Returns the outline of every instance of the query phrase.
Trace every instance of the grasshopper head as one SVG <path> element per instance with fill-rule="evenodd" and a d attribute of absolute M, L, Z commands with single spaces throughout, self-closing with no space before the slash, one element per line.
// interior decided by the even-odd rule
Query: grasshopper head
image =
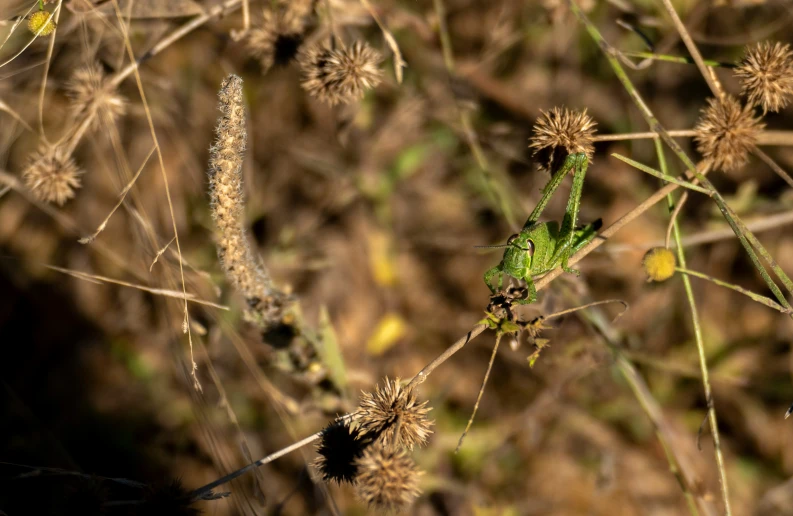
<path fill-rule="evenodd" d="M 531 268 L 532 257 L 534 254 L 536 246 L 531 234 L 531 230 L 523 230 L 520 233 L 513 235 L 507 240 L 506 249 L 503 262 L 507 273 L 515 277 L 519 277 L 521 272 L 527 268 Z"/>

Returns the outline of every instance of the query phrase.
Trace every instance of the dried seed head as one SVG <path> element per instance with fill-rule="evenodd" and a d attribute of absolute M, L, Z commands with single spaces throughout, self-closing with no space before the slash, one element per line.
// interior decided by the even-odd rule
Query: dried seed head
<path fill-rule="evenodd" d="M 58 505 L 60 510 L 59 514 L 76 514 L 102 516 L 107 514 L 106 506 L 109 499 L 110 491 L 107 487 L 103 485 L 101 478 L 88 477 L 76 477 L 71 482 L 67 481 L 67 485 L 65 490 L 63 499 L 58 501 Z"/>
<path fill-rule="evenodd" d="M 710 160 L 713 166 L 727 171 L 739 168 L 748 161 L 748 154 L 756 141 L 758 133 L 764 128 L 764 124 L 759 119 L 755 117 L 751 106 L 741 106 L 740 102 L 733 97 L 726 95 L 720 99 L 709 98 L 707 107 L 702 110 L 700 118 L 695 128 L 695 140 L 699 151 L 706 159 Z"/>
<path fill-rule="evenodd" d="M 42 36 L 46 36 L 52 33 L 56 28 L 56 24 L 54 20 L 54 14 L 46 11 L 41 10 L 31 14 L 28 20 L 28 29 L 35 35 Z"/>
<path fill-rule="evenodd" d="M 569 154 L 581 153 L 585 154 L 590 161 L 594 153 L 593 139 L 596 124 L 586 111 L 576 111 L 565 108 L 554 107 L 548 112 L 542 111 L 534 126 L 532 136 L 529 147 L 534 149 L 534 156 L 539 155 L 540 164 L 552 168 L 555 151 L 562 148 Z"/>
<path fill-rule="evenodd" d="M 357 475 L 358 467 L 356 461 L 363 453 L 366 447 L 371 444 L 371 440 L 363 436 L 359 428 L 352 428 L 349 422 L 333 422 L 324 429 L 317 448 L 318 455 L 314 464 L 326 482 L 334 480 L 338 483 L 347 482 L 352 483 Z"/>
<path fill-rule="evenodd" d="M 380 54 L 363 41 L 357 41 L 350 47 L 332 49 L 322 45 L 316 45 L 301 54 L 300 62 L 304 77 L 302 85 L 307 92 L 332 106 L 341 103 L 348 103 L 363 98 L 365 91 L 378 85 L 382 79 L 382 71 L 378 66 L 381 59 Z"/>
<path fill-rule="evenodd" d="M 169 484 L 151 487 L 146 491 L 144 500 L 140 507 L 140 513 L 152 516 L 198 516 L 200 511 L 195 505 L 191 498 L 191 492 L 182 486 L 181 480 L 175 479 Z"/>
<path fill-rule="evenodd" d="M 43 147 L 31 154 L 27 168 L 23 173 L 23 178 L 27 186 L 38 200 L 50 203 L 55 203 L 61 206 L 75 195 L 75 189 L 81 188 L 81 181 L 79 176 L 83 173 L 77 166 L 74 160 L 61 147 L 47 148 Z"/>
<path fill-rule="evenodd" d="M 430 428 L 433 423 L 427 417 L 427 413 L 432 409 L 426 407 L 427 401 L 419 403 L 413 389 L 406 390 L 401 387 L 399 378 L 392 380 L 385 378 L 383 387 L 377 386 L 374 393 L 363 391 L 358 410 L 360 424 L 363 431 L 375 437 L 386 444 L 396 446 L 405 446 L 412 450 L 414 445 L 423 446 L 432 432 Z"/>
<path fill-rule="evenodd" d="M 762 107 L 764 114 L 768 111 L 776 112 L 781 110 L 789 103 L 790 97 L 793 92 L 793 55 L 788 44 L 761 42 L 747 49 L 744 57 L 739 67 L 735 69 L 735 75 L 740 78 L 743 86 L 742 94 L 746 95 L 749 103 Z"/>
<path fill-rule="evenodd" d="M 312 9 L 312 1 L 296 0 L 290 3 L 285 2 L 269 7 L 264 10 L 261 24 L 253 27 L 249 31 L 246 43 L 251 54 L 260 61 L 263 72 L 267 71 L 275 64 L 285 64 L 295 57 L 308 27 L 309 19 Z"/>
<path fill-rule="evenodd" d="M 676 261 L 676 257 L 672 251 L 663 247 L 657 247 L 649 250 L 644 256 L 642 264 L 649 281 L 662 282 L 672 277 L 675 273 Z"/>
<path fill-rule="evenodd" d="M 72 100 L 71 110 L 76 118 L 91 117 L 91 126 L 93 130 L 100 127 L 100 120 L 105 121 L 109 126 L 126 113 L 127 102 L 125 98 L 117 93 L 116 88 L 107 81 L 103 70 L 100 64 L 96 62 L 79 69 L 73 74 L 67 85 L 67 93 Z"/>
<path fill-rule="evenodd" d="M 358 469 L 358 474 L 356 478 L 356 494 L 364 502 L 379 513 L 392 513 L 401 511 L 409 507 L 420 494 L 418 484 L 421 473 L 413 461 L 404 449 L 391 449 L 378 442 L 368 447 L 356 462 Z"/>

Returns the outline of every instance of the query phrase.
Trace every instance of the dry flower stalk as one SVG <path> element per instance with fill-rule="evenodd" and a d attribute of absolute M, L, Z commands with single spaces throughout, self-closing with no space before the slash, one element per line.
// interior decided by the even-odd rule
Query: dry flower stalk
<path fill-rule="evenodd" d="M 735 69 L 735 75 L 741 79 L 742 85 L 742 94 L 747 96 L 748 103 L 759 106 L 763 109 L 764 114 L 769 111 L 778 112 L 788 105 L 793 89 L 793 55 L 788 44 L 761 42 L 747 49 L 746 53 L 739 67 Z"/>
<path fill-rule="evenodd" d="M 245 231 L 243 190 L 242 185 L 242 165 L 246 142 L 245 113 L 241 78 L 232 74 L 223 81 L 219 95 L 219 108 L 222 113 L 217 125 L 215 142 L 211 148 L 208 174 L 211 212 L 218 229 L 217 244 L 219 259 L 227 276 L 238 291 L 242 293 L 247 303 L 245 319 L 265 329 L 281 321 L 287 300 L 285 295 L 274 288 L 260 257 L 252 252 Z"/>
<path fill-rule="evenodd" d="M 755 115 L 751 106 L 742 106 L 738 100 L 726 94 L 720 99 L 708 98 L 708 106 L 702 110 L 700 118 L 695 128 L 695 139 L 698 151 L 718 169 L 728 171 L 738 169 L 748 161 L 748 155 L 757 140 L 757 136 L 765 126 Z"/>
<path fill-rule="evenodd" d="M 412 450 L 415 445 L 423 446 L 432 432 L 430 428 L 433 423 L 426 417 L 431 408 L 427 408 L 427 401 L 419 403 L 413 389 L 405 389 L 401 386 L 399 377 L 393 380 L 385 378 L 383 387 L 377 386 L 374 392 L 363 392 L 358 410 L 359 420 L 362 429 L 365 433 L 376 436 L 378 440 L 388 445 L 397 447 L 404 446 Z"/>
<path fill-rule="evenodd" d="M 351 47 L 331 48 L 320 44 L 312 47 L 302 53 L 300 57 L 300 63 L 304 78 L 302 86 L 309 94 L 332 106 L 342 103 L 346 104 L 362 99 L 366 91 L 378 85 L 382 80 L 382 70 L 378 67 L 382 57 L 364 41 L 356 41 Z"/>

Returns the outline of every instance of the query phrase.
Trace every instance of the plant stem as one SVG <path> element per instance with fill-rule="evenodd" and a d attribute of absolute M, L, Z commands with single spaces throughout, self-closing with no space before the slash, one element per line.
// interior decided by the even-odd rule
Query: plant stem
<path fill-rule="evenodd" d="M 199 500 L 208 494 L 215 488 L 237 478 L 255 468 L 264 465 L 305 446 L 319 439 L 322 435 L 324 430 L 320 431 L 275 452 L 257 461 L 247 465 L 216 480 L 196 489 L 190 493 L 190 499 L 194 501 Z M 335 422 L 347 421 L 353 418 L 355 414 L 353 413 L 338 417 Z"/>
<path fill-rule="evenodd" d="M 720 443 L 716 411 L 714 406 L 706 354 L 696 302 L 689 276 L 683 275 L 683 281 L 692 321 L 699 359 L 703 388 L 707 402 L 709 419 L 714 442 L 715 454 L 720 476 L 720 482 L 726 515 L 731 515 L 726 469 Z M 672 230 L 677 249 L 677 257 L 681 267 L 686 268 L 686 258 L 684 248 L 681 244 L 681 235 L 677 219 L 673 219 L 672 224 Z M 659 165 L 663 174 L 668 178 L 670 178 L 662 145 L 660 140 L 655 140 L 655 146 L 659 161 Z M 671 195 L 668 198 L 668 205 L 671 213 L 675 211 L 675 202 Z"/>
<path fill-rule="evenodd" d="M 699 50 L 676 11 L 670 0 L 661 0 L 686 47 L 700 71 L 703 77 L 716 97 L 721 98 L 724 94 L 723 89 L 712 69 L 707 66 Z"/>
<path fill-rule="evenodd" d="M 624 56 L 641 58 L 659 61 L 669 62 L 683 64 L 695 64 L 694 59 L 690 57 L 669 55 L 663 54 L 658 54 L 650 52 L 646 52 L 620 51 Z M 735 65 L 731 63 L 727 63 L 711 60 L 703 60 L 704 64 L 709 67 L 734 67 Z"/>
<path fill-rule="evenodd" d="M 746 296 L 759 303 L 786 314 L 790 314 L 793 310 L 784 307 L 767 297 L 760 295 L 736 285 L 725 282 L 709 275 L 681 267 L 676 267 L 677 271 L 685 275 L 692 276 L 709 281 L 715 284 L 738 292 Z"/>

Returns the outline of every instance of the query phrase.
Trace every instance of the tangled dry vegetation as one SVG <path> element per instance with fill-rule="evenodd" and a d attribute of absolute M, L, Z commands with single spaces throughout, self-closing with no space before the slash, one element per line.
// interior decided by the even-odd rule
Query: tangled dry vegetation
<path fill-rule="evenodd" d="M 793 10 L 783 1 L 632 2 L 467 0 L 11 0 L 0 5 L 0 324 L 3 338 L 0 514 L 476 514 L 793 514 L 793 429 L 783 416 L 793 400 L 793 283 L 793 130 L 793 54 L 789 47 Z M 540 302 L 519 307 L 527 287 L 512 280 L 491 297 L 481 275 L 501 259 L 503 244 L 538 203 L 543 187 L 571 153 L 588 163 L 578 222 L 604 221 L 595 238 L 570 258 L 580 276 L 554 270 L 535 280 Z M 569 218 L 566 194 L 555 193 L 543 215 L 548 221 Z"/>

